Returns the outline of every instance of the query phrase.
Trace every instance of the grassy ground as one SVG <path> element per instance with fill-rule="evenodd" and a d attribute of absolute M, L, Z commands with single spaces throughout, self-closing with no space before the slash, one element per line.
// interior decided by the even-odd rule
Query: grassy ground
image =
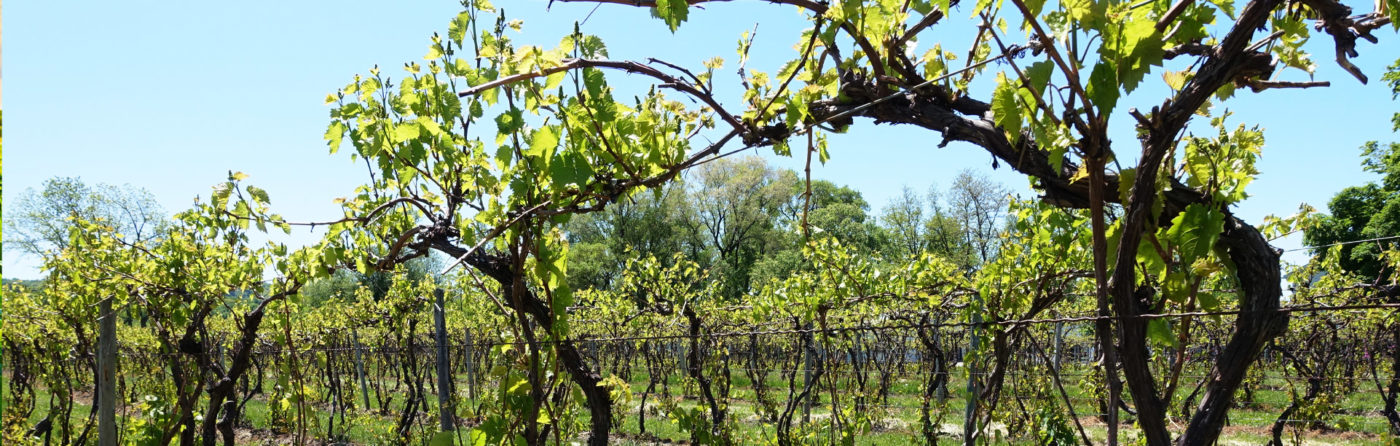
<path fill-rule="evenodd" d="M 1388 445 L 1386 426 L 1378 412 L 1381 402 L 1377 393 L 1357 391 L 1340 400 L 1326 421 L 1335 431 L 1303 431 L 1292 428 L 1285 431 L 1285 441 L 1299 440 L 1307 445 Z M 648 398 L 647 433 L 643 435 L 638 426 L 639 403 L 649 377 L 639 373 L 630 380 L 632 399 L 619 410 L 624 416 L 616 421 L 617 444 L 652 444 L 660 441 L 685 442 L 691 437 L 658 408 L 662 398 L 677 407 L 689 409 L 701 403 L 694 398 L 674 396 L 681 393 L 696 395 L 692 384 L 688 390 L 677 374 L 668 377 L 670 397 L 660 395 L 660 385 Z M 888 401 L 876 401 L 870 396 L 871 407 L 864 414 L 872 421 L 869 429 L 860 433 L 856 443 L 864 445 L 901 445 L 919 442 L 922 437 L 919 421 L 922 383 L 907 379 L 894 381 Z M 353 410 L 332 420 L 329 404 L 307 404 L 307 437 L 325 440 L 332 425 L 339 440 L 359 445 L 390 442 L 405 395 L 396 395 L 388 412 L 380 413 L 377 406 L 366 410 Z M 1226 445 L 1264 444 L 1270 439 L 1268 428 L 1290 400 L 1289 392 L 1282 380 L 1264 378 L 1250 399 L 1231 411 L 1230 422 L 1219 444 Z M 734 426 L 734 437 L 745 443 L 756 443 L 773 436 L 774 428 L 755 413 L 753 386 L 742 373 L 735 373 L 728 412 Z M 274 428 L 274 412 L 283 402 L 259 396 L 250 401 L 244 411 L 245 424 L 259 428 L 239 429 L 239 444 L 285 443 L 294 441 L 296 433 Z M 1087 415 L 1099 412 L 1096 402 L 1071 379 L 1064 383 L 1087 434 L 1098 444 L 1106 439 L 1106 426 L 1096 417 Z M 949 398 L 942 406 L 943 417 L 939 424 L 949 444 L 960 438 L 966 401 L 957 395 L 965 377 L 953 377 Z M 830 395 L 824 391 L 818 404 L 812 406 L 810 418 L 815 429 L 825 430 L 831 420 Z M 80 429 L 90 413 L 90 393 L 78 393 L 71 418 L 75 429 Z M 1013 407 L 1017 390 L 1052 385 L 1048 382 L 1013 381 L 1003 394 L 1002 407 Z M 418 414 L 422 435 L 430 435 L 436 424 L 435 397 L 429 396 L 429 411 Z M 49 411 L 49 394 L 40 388 L 34 413 L 28 420 L 31 427 Z M 787 381 L 773 372 L 765 380 L 774 397 L 786 399 Z M 1008 436 L 1005 426 L 993 425 L 991 432 L 1001 432 L 1002 438 L 993 444 L 1018 444 L 1031 440 L 1021 432 Z M 126 413 L 120 414 L 120 425 L 129 428 L 145 414 L 129 402 Z M 850 391 L 836 395 L 843 404 L 857 395 Z M 1119 434 L 1127 441 L 1133 427 L 1126 423 Z M 294 403 L 285 408 L 293 417 L 298 408 Z M 841 388 L 854 389 L 854 384 L 840 382 Z M 8 398 L 8 380 L 3 380 L 4 394 Z M 465 375 L 457 377 L 457 383 L 466 383 Z M 1178 419 L 1173 425 L 1179 429 L 1184 422 Z M 471 401 L 458 407 L 474 407 Z M 802 420 L 800 408 L 796 420 Z"/>

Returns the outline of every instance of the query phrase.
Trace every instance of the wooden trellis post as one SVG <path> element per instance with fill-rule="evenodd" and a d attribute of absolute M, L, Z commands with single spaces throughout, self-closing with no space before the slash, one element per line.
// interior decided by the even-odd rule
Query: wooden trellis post
<path fill-rule="evenodd" d="M 358 339 L 357 331 L 352 328 L 352 341 L 354 342 L 356 361 L 355 363 L 357 376 L 360 386 L 364 404 L 364 409 L 368 411 L 371 407 L 363 358 L 363 348 Z"/>
<path fill-rule="evenodd" d="M 464 329 L 464 350 L 467 379 L 467 388 L 468 398 L 472 399 L 476 399 L 475 389 L 477 384 L 474 367 L 473 350 L 474 346 L 470 329 Z"/>
<path fill-rule="evenodd" d="M 803 383 L 804 389 L 810 389 L 813 385 L 813 368 L 814 364 L 815 348 L 813 344 L 812 324 L 809 322 L 803 327 L 806 332 L 803 338 L 805 362 L 804 367 L 804 379 Z M 815 393 L 810 391 L 804 401 L 804 410 L 803 419 L 804 423 L 809 423 L 812 403 Z"/>
<path fill-rule="evenodd" d="M 117 436 L 115 410 L 116 394 L 116 371 L 117 349 L 115 315 L 112 308 L 112 300 L 109 296 L 100 303 L 98 362 L 99 375 L 97 385 L 98 394 L 99 426 L 98 445 L 103 446 L 117 446 Z"/>

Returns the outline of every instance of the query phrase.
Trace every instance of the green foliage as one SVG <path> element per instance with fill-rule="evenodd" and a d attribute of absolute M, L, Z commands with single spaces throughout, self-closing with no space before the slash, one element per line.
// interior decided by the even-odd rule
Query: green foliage
<path fill-rule="evenodd" d="M 1375 141 L 1371 141 L 1364 144 L 1362 148 L 1363 159 L 1362 164 L 1364 170 L 1378 174 L 1382 176 L 1381 184 L 1387 191 L 1395 191 L 1400 190 L 1400 144 L 1391 143 L 1383 147 Z"/>
<path fill-rule="evenodd" d="M 1051 407 L 1044 406 L 1039 409 L 1035 426 L 1036 443 L 1040 445 L 1054 446 L 1065 445 L 1075 445 L 1079 442 L 1064 416 L 1057 410 Z"/>
<path fill-rule="evenodd" d="M 914 258 L 925 252 L 934 253 L 970 270 L 982 261 L 980 248 L 994 249 L 996 232 L 1001 230 L 999 214 L 1004 213 L 1003 188 L 965 170 L 943 194 L 932 188 L 925 197 L 906 187 L 901 195 L 885 207 L 881 220 L 886 237 L 885 252 L 889 260 L 896 260 Z"/>
<path fill-rule="evenodd" d="M 1210 254 L 1215 245 L 1222 230 L 1225 217 L 1221 212 L 1198 205 L 1190 205 L 1180 214 L 1172 220 L 1172 225 L 1166 232 L 1166 239 L 1178 248 L 1181 263 L 1190 265 Z"/>
<path fill-rule="evenodd" d="M 1356 241 L 1390 237 L 1400 233 L 1400 171 L 1400 145 L 1393 143 L 1384 147 L 1374 141 L 1362 146 L 1363 166 L 1366 170 L 1382 175 L 1382 181 L 1346 188 L 1334 195 L 1328 204 L 1328 215 L 1317 216 L 1305 227 L 1304 240 L 1307 245 L 1312 246 L 1314 255 L 1324 259 L 1335 256 L 1342 269 L 1357 273 L 1362 280 L 1369 281 L 1390 276 L 1391 272 L 1384 269 L 1380 254 L 1393 244 L 1394 240 L 1380 240 L 1364 243 L 1355 243 Z"/>
<path fill-rule="evenodd" d="M 1018 98 L 1017 89 L 1003 74 L 997 78 L 997 87 L 993 95 L 992 108 L 995 124 L 1005 130 L 1008 139 L 1015 140 L 1019 138 L 1023 121 L 1021 114 L 1022 107 L 1017 103 Z"/>
<path fill-rule="evenodd" d="M 678 29 L 679 25 L 687 19 L 689 3 L 685 0 L 656 0 L 656 6 L 652 11 L 654 16 L 660 18 L 669 26 L 671 31 L 674 32 Z"/>
<path fill-rule="evenodd" d="M 1211 123 L 1218 131 L 1218 136 L 1211 138 L 1191 137 L 1184 151 L 1184 169 L 1187 173 L 1186 183 L 1211 195 L 1217 204 L 1223 205 L 1236 203 L 1246 198 L 1245 188 L 1258 173 L 1255 163 L 1264 144 L 1263 134 L 1258 128 L 1246 129 L 1242 124 L 1232 131 L 1227 131 L 1225 121 L 1231 114 L 1227 112 L 1222 116 L 1213 118 Z"/>
<path fill-rule="evenodd" d="M 125 433 L 128 443 L 144 446 L 158 445 L 163 431 L 163 427 L 170 424 L 173 409 L 168 401 L 163 400 L 154 395 L 145 395 L 136 402 L 136 409 L 140 416 L 127 426 Z"/>
<path fill-rule="evenodd" d="M 628 197 L 600 212 L 576 216 L 564 228 L 572 253 L 569 257 L 570 284 L 576 289 L 611 289 L 614 281 L 632 256 L 652 256 L 669 262 L 673 253 L 680 252 L 697 253 L 690 244 L 692 238 L 690 229 L 682 223 L 683 210 L 692 205 L 682 186 L 676 185 L 657 189 L 654 194 L 644 192 Z"/>

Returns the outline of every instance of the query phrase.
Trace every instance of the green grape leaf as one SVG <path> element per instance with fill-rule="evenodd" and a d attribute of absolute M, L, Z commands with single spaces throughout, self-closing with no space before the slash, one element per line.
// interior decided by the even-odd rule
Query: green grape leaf
<path fill-rule="evenodd" d="M 1223 230 L 1224 214 L 1218 211 L 1199 204 L 1191 204 L 1172 220 L 1172 227 L 1168 230 L 1166 235 L 1178 248 L 1184 263 L 1189 264 L 1209 254 Z"/>
<path fill-rule="evenodd" d="M 420 136 L 422 128 L 420 126 L 417 122 L 403 122 L 394 126 L 394 142 L 401 142 L 414 139 Z"/>
<path fill-rule="evenodd" d="M 991 107 L 995 124 L 1006 131 L 1008 139 L 1014 141 L 1019 138 L 1022 125 L 1022 114 L 1016 100 L 1016 88 L 1004 75 L 999 73 L 997 81 L 997 86 L 994 92 Z"/>
<path fill-rule="evenodd" d="M 528 156 L 545 158 L 547 160 L 552 157 L 558 145 L 560 139 L 559 135 L 553 126 L 545 126 L 534 132 L 532 137 L 529 148 L 525 153 Z"/>
<path fill-rule="evenodd" d="M 1053 63 L 1048 60 L 1031 64 L 1025 71 L 1027 77 L 1032 88 L 1031 91 L 1044 96 L 1047 85 L 1053 72 Z"/>
<path fill-rule="evenodd" d="M 267 193 L 262 189 L 254 186 L 248 186 L 247 190 L 252 197 L 256 203 L 265 205 L 269 203 L 269 197 Z"/>
<path fill-rule="evenodd" d="M 487 446 L 487 433 L 480 429 L 471 429 L 468 434 L 468 442 L 470 446 Z"/>
<path fill-rule="evenodd" d="M 346 130 L 346 125 L 342 122 L 337 120 L 332 122 L 328 127 L 325 133 L 324 137 L 327 141 L 331 154 L 336 154 L 343 140 L 344 134 Z"/>
<path fill-rule="evenodd" d="M 550 164 L 551 179 L 557 189 L 572 184 L 583 186 L 593 174 L 593 170 L 585 157 L 575 151 L 566 151 L 558 156 L 556 160 Z"/>
<path fill-rule="evenodd" d="M 1115 65 L 1110 61 L 1101 59 L 1095 66 L 1090 76 L 1086 93 L 1089 99 L 1099 110 L 1101 115 L 1110 115 L 1120 95 Z"/>
<path fill-rule="evenodd" d="M 562 82 L 565 78 L 567 73 L 565 71 L 561 71 L 547 76 L 546 83 L 544 88 L 547 90 L 552 90 L 558 87 Z"/>
<path fill-rule="evenodd" d="M 211 197 L 212 205 L 216 208 L 223 208 L 232 191 L 233 185 L 231 182 L 225 182 L 214 185 Z"/>
<path fill-rule="evenodd" d="M 596 97 L 602 94 L 603 90 L 606 85 L 603 71 L 593 68 L 585 68 L 583 71 L 584 82 L 587 92 L 590 97 Z"/>
<path fill-rule="evenodd" d="M 687 0 L 656 0 L 656 7 L 652 9 L 654 16 L 661 18 L 669 27 L 673 33 L 678 29 L 679 25 L 687 19 L 688 11 L 688 4 Z"/>
<path fill-rule="evenodd" d="M 456 43 L 461 44 L 465 38 L 465 34 L 471 26 L 471 11 L 463 11 L 457 15 L 449 25 L 448 32 L 449 39 Z"/>
<path fill-rule="evenodd" d="M 1197 294 L 1197 301 L 1203 311 L 1211 312 L 1220 311 L 1220 302 L 1214 292 L 1206 291 L 1202 291 Z"/>
<path fill-rule="evenodd" d="M 1387 10 L 1393 29 L 1400 30 L 1400 0 L 1384 0 L 1387 7 Z"/>
<path fill-rule="evenodd" d="M 495 120 L 497 127 L 497 131 L 501 134 L 508 134 L 516 131 L 522 128 L 524 124 L 521 109 L 513 109 L 498 116 Z"/>
<path fill-rule="evenodd" d="M 1148 323 L 1148 334 L 1149 338 L 1166 345 L 1175 345 L 1176 341 L 1170 326 L 1165 319 L 1158 318 L 1154 319 L 1150 319 Z"/>
<path fill-rule="evenodd" d="M 1221 11 L 1225 13 L 1230 20 L 1236 20 L 1235 11 L 1233 0 L 1211 0 L 1211 3 L 1219 7 Z M 1387 0 L 1391 2 L 1396 0 Z"/>
<path fill-rule="evenodd" d="M 430 446 L 453 446 L 455 442 L 454 432 L 450 431 L 440 431 L 433 436 L 429 443 Z"/>

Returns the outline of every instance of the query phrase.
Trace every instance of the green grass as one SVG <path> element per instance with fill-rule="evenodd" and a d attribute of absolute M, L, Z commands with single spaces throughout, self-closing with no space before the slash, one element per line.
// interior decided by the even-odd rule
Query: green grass
<path fill-rule="evenodd" d="M 899 445 L 915 443 L 922 439 L 918 420 L 923 382 L 913 379 L 894 379 L 888 401 L 876 401 L 872 394 L 869 404 L 893 406 L 869 410 L 879 428 L 859 434 L 857 445 Z M 1256 386 L 1252 401 L 1230 412 L 1230 424 L 1219 444 L 1260 444 L 1268 441 L 1268 428 L 1290 400 L 1288 389 L 1275 373 L 1264 374 L 1264 385 Z M 1348 425 L 1348 435 L 1307 432 L 1305 444 L 1342 444 L 1385 445 L 1387 427 L 1376 409 L 1381 406 L 1380 396 L 1362 387 L 1338 401 L 1338 411 L 1329 416 L 1333 426 L 1342 421 Z M 394 440 L 393 431 L 407 394 L 398 393 L 387 413 L 379 413 L 377 408 L 353 410 L 334 420 L 336 435 L 354 444 L 375 444 Z M 774 435 L 774 426 L 756 420 L 751 380 L 741 372 L 732 373 L 732 390 L 728 413 L 734 437 L 744 443 L 757 443 Z M 243 412 L 244 424 L 258 427 L 240 435 L 240 443 L 259 444 L 259 440 L 290 441 L 292 433 L 272 428 L 274 407 L 283 403 L 260 394 L 248 403 Z M 617 411 L 624 415 L 615 420 L 615 432 L 621 434 L 620 444 L 646 444 L 636 439 L 640 433 L 636 410 L 649 378 L 644 369 L 635 367 L 629 385 L 633 398 Z M 1089 436 L 1097 442 L 1105 441 L 1106 427 L 1090 414 L 1098 412 L 1097 403 L 1070 377 L 1063 383 Z M 949 385 L 949 400 L 934 410 L 943 412 L 942 426 L 960 428 L 966 401 L 960 395 L 966 377 L 954 375 Z M 675 441 L 689 440 L 690 434 L 679 429 L 679 425 L 664 414 L 650 413 L 647 417 L 647 435 Z M 307 403 L 307 433 L 311 438 L 326 439 L 332 413 L 324 402 Z M 678 398 L 677 393 L 698 394 L 677 372 L 665 376 L 674 406 L 689 409 L 702 404 L 696 397 Z M 811 411 L 814 428 L 825 433 L 830 417 L 830 394 L 824 389 Z M 1023 382 L 1009 379 L 1000 407 L 1014 408 L 1013 394 L 1037 387 L 1053 388 L 1049 382 Z M 436 429 L 436 398 L 428 394 L 429 411 L 418 415 L 417 435 L 428 436 Z M 763 377 L 772 398 L 778 401 L 778 410 L 787 396 L 787 379 L 774 372 Z M 32 426 L 48 412 L 49 393 L 39 387 L 35 411 L 27 423 Z M 91 407 L 75 401 L 71 421 L 76 431 L 85 421 Z M 848 403 L 857 389 L 854 383 L 843 379 L 836 384 L 845 391 L 837 395 L 843 404 Z M 648 397 L 649 406 L 662 402 L 660 384 Z M 1018 444 L 1028 440 L 1024 435 L 992 442 L 996 444 Z M 1126 441 L 1134 429 L 1126 423 L 1120 433 Z M 0 387 L 8 398 L 8 379 L 0 380 Z M 587 411 L 581 411 L 579 423 L 587 425 Z M 1061 404 L 1058 393 L 1051 393 L 1056 408 Z M 879 383 L 873 373 L 868 383 L 872 388 Z M 358 391 L 358 384 L 346 382 L 348 390 Z M 454 378 L 459 385 L 466 382 L 465 374 Z M 295 418 L 297 407 L 293 402 L 289 413 Z M 363 399 L 357 394 L 352 396 L 356 406 Z M 119 423 L 134 422 L 123 414 Z M 460 411 L 475 404 L 463 401 Z M 1084 373 L 1070 370 L 1066 377 Z M 1284 436 L 1291 439 L 1292 428 Z M 795 420 L 802 419 L 800 408 Z"/>

